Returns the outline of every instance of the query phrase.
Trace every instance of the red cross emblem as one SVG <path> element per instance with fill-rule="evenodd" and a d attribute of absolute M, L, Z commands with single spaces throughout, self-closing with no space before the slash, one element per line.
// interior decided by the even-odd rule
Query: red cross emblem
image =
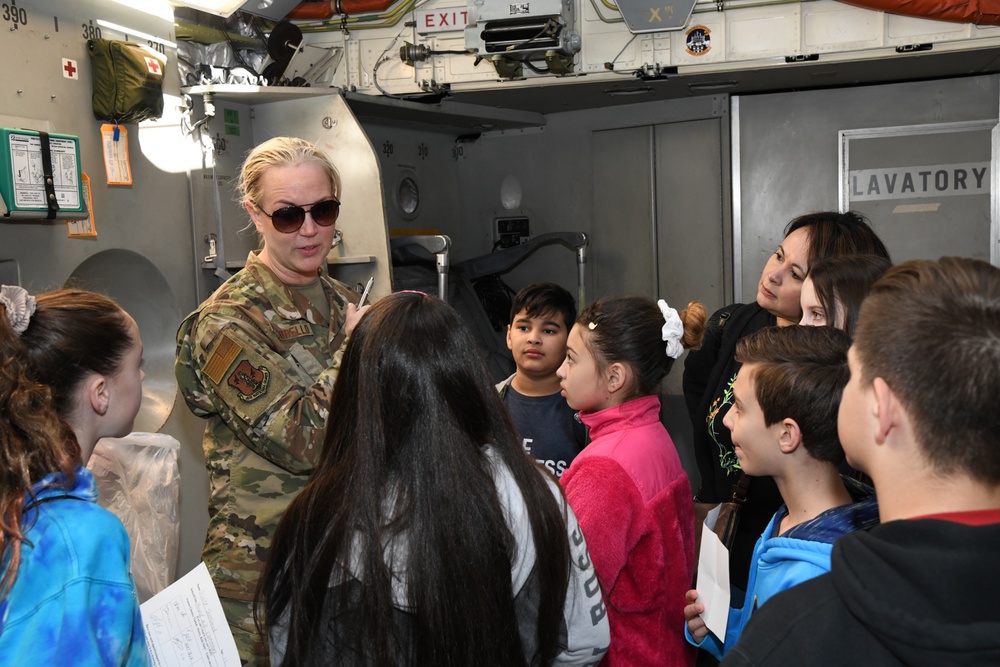
<path fill-rule="evenodd" d="M 145 59 L 147 66 L 149 72 L 153 74 L 161 74 L 160 62 L 156 59 L 151 57 L 146 57 Z"/>
<path fill-rule="evenodd" d="M 78 69 L 76 61 L 63 58 L 62 61 L 63 77 L 71 79 L 79 79 Z"/>

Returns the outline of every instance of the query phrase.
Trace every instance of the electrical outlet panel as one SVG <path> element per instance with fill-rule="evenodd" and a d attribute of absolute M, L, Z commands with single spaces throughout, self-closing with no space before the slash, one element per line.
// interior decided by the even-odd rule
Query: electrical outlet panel
<path fill-rule="evenodd" d="M 527 217 L 513 217 L 511 218 L 497 218 L 495 221 L 495 228 L 496 232 L 495 245 L 499 248 L 508 248 L 518 245 L 527 241 L 530 236 L 529 221 Z"/>

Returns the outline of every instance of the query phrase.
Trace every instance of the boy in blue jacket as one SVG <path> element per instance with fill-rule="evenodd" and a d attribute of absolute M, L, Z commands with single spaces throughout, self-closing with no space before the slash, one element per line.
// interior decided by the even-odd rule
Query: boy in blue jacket
<path fill-rule="evenodd" d="M 837 415 L 843 389 L 849 378 L 847 359 L 850 338 L 834 327 L 769 327 L 741 339 L 736 349 L 736 360 L 743 364 L 733 385 L 734 403 L 723 422 L 730 430 L 742 471 L 751 477 L 772 476 L 785 504 L 778 510 L 755 545 L 745 598 L 741 605 L 735 590 L 724 641 L 709 632 L 700 614 L 704 611 L 696 590 L 688 591 L 685 612 L 687 641 L 721 659 L 738 640 L 751 615 L 773 595 L 829 571 L 832 546 L 836 538 L 855 530 L 865 530 L 878 523 L 878 508 L 871 489 L 839 474 L 838 470 L 845 457 L 837 434 Z"/>

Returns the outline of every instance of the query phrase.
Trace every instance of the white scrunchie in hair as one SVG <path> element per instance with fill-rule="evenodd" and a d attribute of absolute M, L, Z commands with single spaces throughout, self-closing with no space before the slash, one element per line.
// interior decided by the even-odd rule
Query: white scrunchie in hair
<path fill-rule="evenodd" d="M 683 352 L 683 347 L 681 341 L 684 331 L 683 323 L 677 311 L 673 308 L 669 306 L 665 300 L 659 299 L 657 303 L 663 315 L 665 322 L 662 328 L 662 340 L 666 342 L 666 354 L 673 359 L 677 359 Z"/>
<path fill-rule="evenodd" d="M 0 302 L 6 307 L 6 315 L 12 329 L 19 335 L 27 329 L 32 315 L 36 309 L 35 298 L 21 287 L 4 285 L 0 289 Z"/>

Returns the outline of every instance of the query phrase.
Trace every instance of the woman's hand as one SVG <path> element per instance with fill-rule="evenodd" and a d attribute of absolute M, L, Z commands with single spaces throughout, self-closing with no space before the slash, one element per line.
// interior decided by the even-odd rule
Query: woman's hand
<path fill-rule="evenodd" d="M 353 303 L 349 303 L 347 306 L 345 326 L 347 335 L 350 336 L 356 326 L 364 314 L 372 305 L 363 305 L 360 309 Z"/>

